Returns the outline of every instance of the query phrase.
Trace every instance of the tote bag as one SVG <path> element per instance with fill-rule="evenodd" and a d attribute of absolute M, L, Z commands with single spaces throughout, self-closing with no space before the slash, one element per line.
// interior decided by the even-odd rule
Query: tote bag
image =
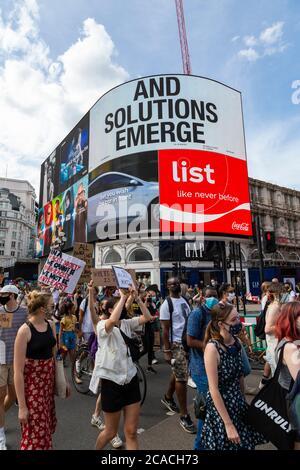
<path fill-rule="evenodd" d="M 67 386 L 65 377 L 64 370 L 63 360 L 57 360 L 56 358 L 55 363 L 55 395 L 61 398 L 66 398 L 66 396 Z"/>
<path fill-rule="evenodd" d="M 289 403 L 287 399 L 288 391 L 281 387 L 278 381 L 283 359 L 284 348 L 287 343 L 285 343 L 281 349 L 279 359 L 274 376 L 254 398 L 248 410 L 247 421 L 254 428 L 261 433 L 280 450 L 285 450 L 292 449 L 294 444 L 294 440 L 289 418 Z"/>

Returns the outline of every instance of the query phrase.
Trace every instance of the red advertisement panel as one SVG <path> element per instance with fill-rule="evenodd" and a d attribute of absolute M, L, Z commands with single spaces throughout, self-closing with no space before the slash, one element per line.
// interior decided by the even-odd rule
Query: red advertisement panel
<path fill-rule="evenodd" d="M 205 233 L 227 234 L 247 236 L 252 236 L 252 228 L 248 184 L 247 162 L 243 159 L 235 158 L 214 152 L 198 150 L 163 150 L 159 152 L 159 177 L 160 199 L 160 228 L 162 233 L 167 231 L 180 230 L 180 224 L 185 224 L 185 230 L 189 227 L 190 231 L 196 232 L 201 227 Z"/>

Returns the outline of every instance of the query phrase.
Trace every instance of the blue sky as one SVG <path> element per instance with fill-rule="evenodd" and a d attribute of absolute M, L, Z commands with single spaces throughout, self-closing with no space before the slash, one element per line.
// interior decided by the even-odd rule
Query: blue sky
<path fill-rule="evenodd" d="M 182 72 L 175 5 L 173 0 L 0 0 L 0 106 L 3 111 L 0 120 L 0 160 L 9 161 L 8 176 L 28 178 L 38 189 L 40 163 L 104 91 L 125 80 L 151 74 Z M 292 103 L 292 83 L 300 78 L 299 44 L 300 26 L 300 2 L 296 0 L 254 0 L 250 2 L 234 0 L 184 0 L 185 15 L 193 73 L 219 80 L 242 91 L 249 170 L 250 176 L 299 189 L 300 154 L 300 104 Z M 0 166 L 0 175 L 4 176 L 6 169 L 5 164 Z M 300 102 L 300 92 L 294 100 Z"/>

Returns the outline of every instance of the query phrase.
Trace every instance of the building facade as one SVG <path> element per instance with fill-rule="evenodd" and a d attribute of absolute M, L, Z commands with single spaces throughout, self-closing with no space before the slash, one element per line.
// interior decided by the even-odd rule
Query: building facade
<path fill-rule="evenodd" d="M 210 246 L 205 240 L 202 251 L 197 245 L 184 242 L 172 242 L 184 245 L 178 250 L 171 249 L 172 243 L 169 243 L 169 255 L 165 255 L 166 249 L 159 240 L 140 239 L 136 240 L 119 240 L 100 243 L 95 243 L 95 267 L 102 268 L 115 264 L 121 265 L 129 269 L 135 269 L 138 281 L 146 284 L 155 283 L 163 288 L 167 278 L 176 272 L 180 273 L 183 279 L 189 284 L 206 284 L 214 277 L 220 284 L 225 278 L 229 282 L 234 282 L 234 258 L 230 248 L 230 238 L 220 241 L 219 245 Z M 249 178 L 250 193 L 253 218 L 259 214 L 262 231 L 275 231 L 277 249 L 276 253 L 268 254 L 264 253 L 264 276 L 266 280 L 270 280 L 274 277 L 278 277 L 282 281 L 288 277 L 293 283 L 300 282 L 300 191 L 290 189 L 255 179 Z M 258 296 L 260 291 L 259 272 L 259 258 L 255 233 L 253 239 L 248 241 L 241 241 L 241 248 L 240 257 L 236 254 L 236 267 L 240 279 L 240 258 L 246 291 Z"/>
<path fill-rule="evenodd" d="M 22 180 L 0 178 L 0 266 L 4 268 L 9 268 L 20 262 L 25 262 L 33 259 L 35 254 L 36 220 L 36 206 L 35 201 L 36 197 L 34 188 L 29 182 Z"/>
<path fill-rule="evenodd" d="M 251 203 L 253 216 L 259 215 L 261 229 L 264 231 L 274 231 L 277 249 L 275 253 L 264 253 L 265 278 L 269 280 L 277 276 L 282 282 L 286 278 L 290 279 L 293 283 L 300 282 L 300 191 L 280 186 L 255 179 L 250 178 L 249 180 Z M 252 243 L 242 245 L 249 282 L 249 288 L 252 293 L 258 293 L 259 276 L 258 275 L 259 257 L 255 236 Z"/>

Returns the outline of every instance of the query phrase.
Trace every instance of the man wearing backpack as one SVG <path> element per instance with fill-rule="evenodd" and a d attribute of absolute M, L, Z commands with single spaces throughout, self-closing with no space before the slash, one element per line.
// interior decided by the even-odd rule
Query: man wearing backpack
<path fill-rule="evenodd" d="M 180 294 L 181 290 L 180 283 L 178 278 L 170 278 L 167 283 L 167 287 L 169 291 L 169 295 L 161 306 L 160 313 L 160 318 L 163 330 L 163 340 L 165 360 L 172 366 L 172 373 L 168 389 L 161 402 L 171 411 L 180 413 L 180 424 L 185 431 L 189 433 L 196 433 L 196 428 L 187 411 L 187 392 L 188 366 L 187 355 L 182 343 L 184 330 L 185 330 L 188 316 L 190 312 L 190 308 L 186 300 Z M 179 410 L 176 404 L 173 397 L 175 390 L 179 405 Z"/>
<path fill-rule="evenodd" d="M 204 294 L 204 303 L 200 306 L 194 309 L 189 316 L 187 328 L 187 343 L 190 348 L 190 368 L 193 381 L 197 384 L 197 392 L 206 397 L 208 389 L 208 382 L 204 364 L 204 339 L 207 326 L 211 319 L 211 310 L 214 305 L 218 304 L 218 298 L 217 291 L 211 287 L 207 287 Z M 197 435 L 195 440 L 194 449 L 197 450 L 201 450 L 201 436 L 203 424 L 203 420 L 198 419 Z"/>

